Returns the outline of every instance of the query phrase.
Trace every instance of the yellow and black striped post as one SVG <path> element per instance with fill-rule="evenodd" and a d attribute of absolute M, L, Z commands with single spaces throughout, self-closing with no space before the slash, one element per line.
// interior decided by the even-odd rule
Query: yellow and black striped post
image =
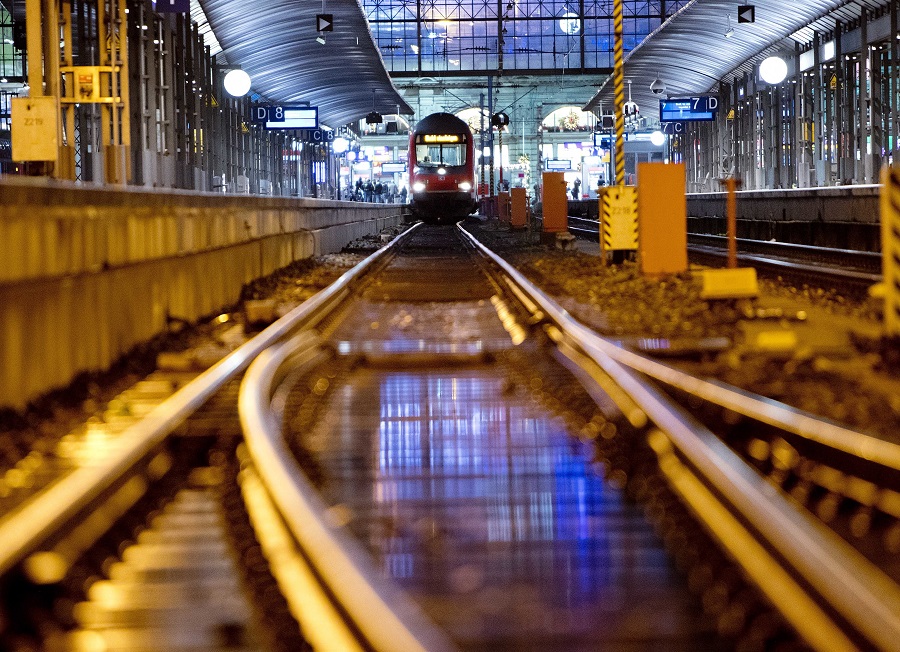
<path fill-rule="evenodd" d="M 616 133 L 615 148 L 615 185 L 624 186 L 625 180 L 624 133 L 625 120 L 624 115 L 624 96 L 623 31 L 623 0 L 614 0 L 614 9 L 613 13 L 614 25 L 614 69 L 613 74 L 614 92 L 615 128 Z"/>
<path fill-rule="evenodd" d="M 882 186 L 880 204 L 882 240 L 882 260 L 885 301 L 884 308 L 884 335 L 888 338 L 900 338 L 900 171 L 884 165 L 881 175 Z"/>

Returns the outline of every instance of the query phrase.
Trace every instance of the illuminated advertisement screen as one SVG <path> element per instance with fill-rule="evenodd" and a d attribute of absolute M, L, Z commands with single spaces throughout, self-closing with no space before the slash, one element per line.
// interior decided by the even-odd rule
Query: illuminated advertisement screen
<path fill-rule="evenodd" d="M 571 160 L 565 159 L 548 159 L 546 162 L 546 170 L 572 170 L 572 164 Z"/>

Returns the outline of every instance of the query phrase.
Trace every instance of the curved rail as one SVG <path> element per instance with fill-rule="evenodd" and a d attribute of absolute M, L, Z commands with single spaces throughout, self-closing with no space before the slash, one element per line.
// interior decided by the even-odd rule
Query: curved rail
<path fill-rule="evenodd" d="M 315 491 L 283 440 L 280 420 L 272 408 L 273 398 L 288 373 L 295 372 L 298 364 L 315 361 L 317 345 L 314 337 L 299 337 L 264 352 L 251 366 L 242 384 L 239 401 L 241 421 L 251 457 L 281 515 L 310 565 L 361 635 L 363 649 L 418 651 L 446 651 L 456 649 L 407 596 L 391 583 L 380 576 L 367 554 L 360 545 L 327 518 L 328 508 Z"/>
<path fill-rule="evenodd" d="M 149 415 L 123 432 L 117 441 L 118 447 L 102 462 L 77 469 L 28 502 L 18 511 L 0 523 L 0 576 L 21 562 L 101 497 L 121 483 L 139 462 L 157 450 L 171 432 L 229 381 L 244 370 L 266 348 L 293 332 L 325 307 L 338 303 L 349 291 L 348 286 L 362 273 L 383 257 L 413 229 L 409 229 L 392 243 L 376 252 L 342 275 L 336 282 L 290 312 L 193 380 L 155 408 Z"/>
<path fill-rule="evenodd" d="M 239 398 L 239 413 L 250 457 L 270 497 L 308 564 L 349 621 L 348 628 L 360 638 L 359 643 L 363 649 L 448 651 L 456 648 L 446 637 L 403 592 L 379 574 L 365 550 L 329 518 L 329 510 L 308 480 L 283 440 L 281 424 L 277 406 L 279 393 L 286 378 L 295 376 L 298 370 L 315 366 L 329 355 L 319 347 L 319 340 L 313 331 L 306 330 L 293 338 L 263 352 L 251 365 L 242 383 Z M 286 588 L 288 602 L 301 599 Z M 323 313 L 330 311 L 329 305 L 313 309 Z"/>
<path fill-rule="evenodd" d="M 853 649 L 860 643 L 880 649 L 892 649 L 900 638 L 900 588 L 833 532 L 802 513 L 706 428 L 695 422 L 635 376 L 632 369 L 652 376 L 661 366 L 620 348 L 576 322 L 567 312 L 460 226 L 471 244 L 500 268 L 517 293 L 524 293 L 556 327 L 557 338 L 566 340 L 593 360 L 639 404 L 657 428 L 647 437 L 660 462 L 660 468 L 672 487 L 737 560 L 766 595 L 811 645 L 818 649 Z M 896 450 L 883 447 L 874 441 L 854 446 L 887 461 L 895 459 Z M 776 418 L 777 406 L 753 405 L 760 415 L 794 428 L 803 426 L 801 418 L 791 425 L 789 418 Z M 749 403 L 735 391 L 729 399 L 737 407 Z M 720 386 L 717 393 L 728 392 Z"/>

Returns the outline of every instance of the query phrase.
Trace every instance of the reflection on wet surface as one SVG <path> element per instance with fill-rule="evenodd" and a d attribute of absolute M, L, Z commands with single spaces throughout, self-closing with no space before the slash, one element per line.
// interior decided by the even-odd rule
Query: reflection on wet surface
<path fill-rule="evenodd" d="M 344 504 L 354 516 L 350 526 L 389 575 L 410 592 L 463 648 L 477 650 L 694 650 L 715 647 L 700 625 L 701 617 L 641 512 L 591 470 L 589 448 L 568 434 L 562 422 L 545 414 L 527 392 L 516 389 L 495 369 L 472 368 L 436 373 L 355 371 L 332 395 L 329 415 L 301 439 L 321 465 L 323 496 L 331 504 Z"/>

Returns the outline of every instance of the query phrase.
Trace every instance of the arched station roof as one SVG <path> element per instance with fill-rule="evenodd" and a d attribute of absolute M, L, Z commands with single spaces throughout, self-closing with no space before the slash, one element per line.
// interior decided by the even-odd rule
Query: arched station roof
<path fill-rule="evenodd" d="M 249 3 L 245 0 L 199 0 L 208 21 L 229 62 L 239 66 L 252 77 L 254 91 L 271 101 L 285 104 L 303 102 L 318 107 L 320 122 L 335 128 L 363 118 L 374 109 L 383 114 L 413 114 L 413 109 L 407 104 L 391 81 L 371 33 L 362 8 L 357 0 L 330 0 L 326 3 L 291 0 L 268 0 L 262 3 Z M 317 33 L 317 14 L 333 14 L 333 31 Z M 321 35 L 325 41 L 324 45 L 316 41 Z"/>
<path fill-rule="evenodd" d="M 834 30 L 834 21 L 850 22 L 859 18 L 863 9 L 873 11 L 887 5 L 891 0 L 805 0 L 801 2 L 786 2 L 782 0 L 752 0 L 755 7 L 755 23 L 738 23 L 738 3 L 721 0 L 693 0 L 651 34 L 626 57 L 624 63 L 624 78 L 631 81 L 631 97 L 645 115 L 653 115 L 661 97 L 683 97 L 709 92 L 724 78 L 751 71 L 765 57 L 776 53 L 793 54 L 794 44 L 811 42 L 813 30 L 829 32 Z M 585 111 L 602 107 L 605 113 L 613 113 L 613 80 L 610 76 L 585 106 Z M 654 95 L 649 85 L 658 78 L 667 86 L 664 95 Z M 730 37 L 724 35 L 732 29 Z"/>

